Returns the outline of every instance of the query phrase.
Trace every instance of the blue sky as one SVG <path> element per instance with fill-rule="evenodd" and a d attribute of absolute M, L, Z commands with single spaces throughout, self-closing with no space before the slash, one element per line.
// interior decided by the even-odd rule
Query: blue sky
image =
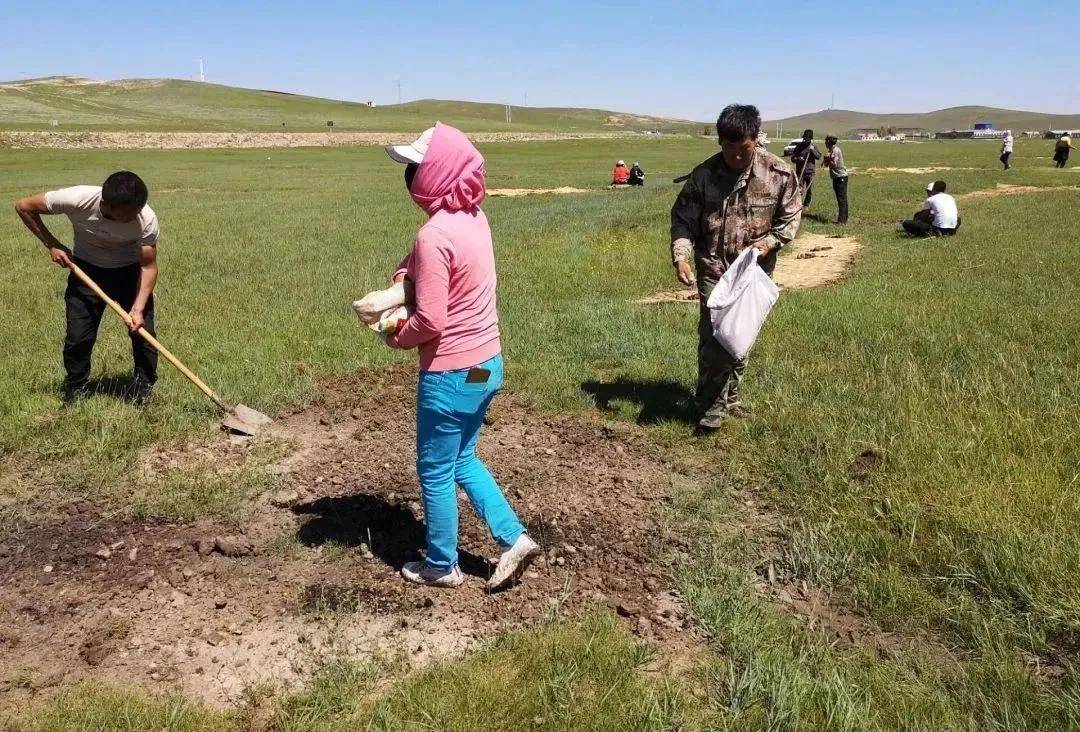
<path fill-rule="evenodd" d="M 1076 65 L 1080 17 L 1044 0 L 1023 3 L 935 2 L 792 3 L 784 0 L 753 8 L 748 3 L 686 2 L 426 2 L 390 3 L 325 0 L 308 3 L 268 1 L 91 3 L 0 0 L 0 80 L 67 73 L 103 79 L 130 77 L 194 77 L 197 56 L 205 59 L 208 80 L 233 85 L 284 90 L 338 98 L 394 103 L 400 78 L 404 99 L 437 98 L 523 103 L 535 106 L 586 106 L 709 120 L 729 101 L 756 103 L 768 118 L 827 108 L 834 93 L 836 107 L 869 111 L 922 111 L 963 104 L 981 104 L 1056 113 L 1080 112 Z"/>

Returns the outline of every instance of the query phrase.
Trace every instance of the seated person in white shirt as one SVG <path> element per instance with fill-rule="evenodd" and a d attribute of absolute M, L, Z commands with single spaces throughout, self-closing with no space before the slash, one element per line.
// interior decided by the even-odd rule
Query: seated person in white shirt
<path fill-rule="evenodd" d="M 902 221 L 902 227 L 909 235 L 922 237 L 937 236 L 952 236 L 959 228 L 961 222 L 956 201 L 952 196 L 945 193 L 947 183 L 939 180 L 930 185 L 927 190 L 928 196 L 924 204 L 923 210 L 916 213 L 912 220 Z"/>

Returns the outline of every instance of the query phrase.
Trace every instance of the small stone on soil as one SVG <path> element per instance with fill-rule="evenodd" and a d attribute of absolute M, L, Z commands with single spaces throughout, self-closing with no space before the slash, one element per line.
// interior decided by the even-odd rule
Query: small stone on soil
<path fill-rule="evenodd" d="M 245 537 L 241 535 L 235 535 L 233 536 L 217 537 L 215 540 L 215 545 L 218 551 L 229 557 L 240 557 L 250 555 L 253 551 L 253 547 L 250 541 Z"/>
<path fill-rule="evenodd" d="M 271 505 L 278 508 L 289 508 L 300 500 L 300 494 L 295 490 L 284 490 L 275 494 L 270 500 Z"/>

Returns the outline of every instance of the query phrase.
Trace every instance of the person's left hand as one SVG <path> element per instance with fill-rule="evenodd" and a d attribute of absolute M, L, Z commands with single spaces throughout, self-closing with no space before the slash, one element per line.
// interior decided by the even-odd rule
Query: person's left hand
<path fill-rule="evenodd" d="M 771 252 L 776 248 L 767 242 L 763 240 L 758 242 L 755 246 L 758 250 L 761 256 L 767 255 Z"/>
<path fill-rule="evenodd" d="M 127 324 L 129 331 L 133 333 L 137 332 L 140 328 L 144 327 L 145 323 L 143 310 L 133 309 L 128 314 L 129 319 Z"/>

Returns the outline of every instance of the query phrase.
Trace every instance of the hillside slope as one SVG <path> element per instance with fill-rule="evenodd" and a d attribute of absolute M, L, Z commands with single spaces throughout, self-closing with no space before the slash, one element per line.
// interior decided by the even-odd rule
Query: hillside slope
<path fill-rule="evenodd" d="M 700 131 L 700 124 L 593 109 L 511 107 L 512 125 L 505 122 L 505 105 L 465 102 L 425 100 L 373 108 L 360 103 L 173 79 L 136 79 L 102 82 L 76 77 L 53 77 L 0 84 L 0 130 L 49 130 L 54 119 L 61 131 L 104 130 L 152 131 L 325 131 L 330 120 L 338 131 L 396 132 L 421 129 L 438 119 L 470 131 L 538 131 L 583 132 L 660 129 L 671 132 Z"/>
<path fill-rule="evenodd" d="M 812 128 L 819 137 L 829 133 L 844 137 L 857 128 L 903 127 L 920 127 L 934 132 L 955 129 L 970 129 L 975 122 L 990 121 L 999 129 L 1028 130 L 1044 131 L 1053 128 L 1080 128 L 1080 115 L 1051 115 L 1034 112 L 1013 110 L 979 106 L 961 106 L 924 113 L 901 113 L 885 114 L 869 113 L 846 110 L 827 110 L 766 122 L 766 129 L 774 135 L 777 123 L 783 125 L 785 138 L 797 136 L 804 128 Z"/>

